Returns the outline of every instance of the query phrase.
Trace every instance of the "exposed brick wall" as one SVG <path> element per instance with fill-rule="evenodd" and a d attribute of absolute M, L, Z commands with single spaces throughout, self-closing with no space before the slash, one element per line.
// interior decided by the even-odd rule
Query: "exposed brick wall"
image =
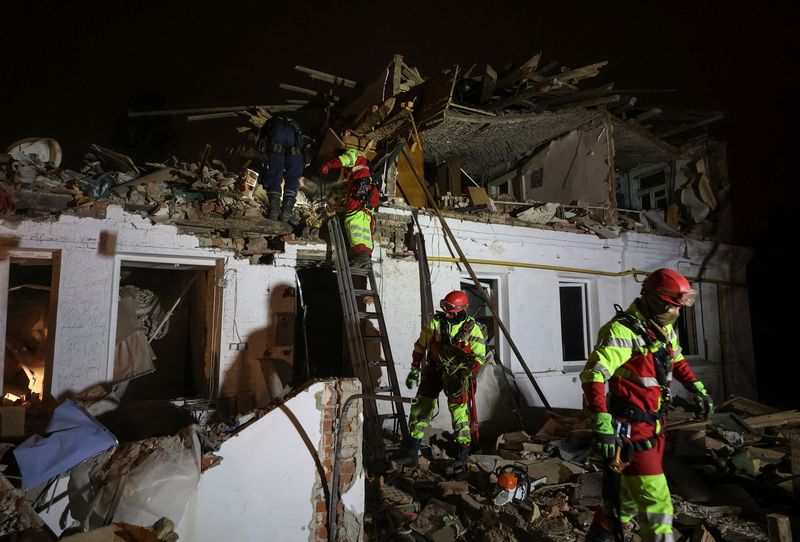
<path fill-rule="evenodd" d="M 319 477 L 314 487 L 312 498 L 314 502 L 314 516 L 309 527 L 309 540 L 317 542 L 328 540 L 327 519 L 327 512 L 329 504 L 326 488 L 330 488 L 332 481 L 336 434 L 343 404 L 352 395 L 361 393 L 360 382 L 355 379 L 329 380 L 326 386 L 317 396 L 317 404 L 322 413 L 321 422 L 320 463 L 325 475 L 324 487 Z M 340 448 L 339 473 L 339 494 L 344 495 L 356 484 L 362 472 L 362 410 L 360 400 L 355 400 L 349 407 L 345 420 Z M 362 515 L 346 509 L 345 505 L 340 497 L 337 509 L 337 533 L 336 540 L 360 540 L 363 532 Z"/>

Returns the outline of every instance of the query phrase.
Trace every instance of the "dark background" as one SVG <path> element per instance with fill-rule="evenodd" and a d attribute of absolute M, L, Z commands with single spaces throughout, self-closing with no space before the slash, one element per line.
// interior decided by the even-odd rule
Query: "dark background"
<path fill-rule="evenodd" d="M 754 247 L 755 254 L 749 270 L 751 311 L 762 401 L 800 407 L 800 394 L 793 391 L 800 367 L 795 338 L 798 291 L 794 265 L 799 190 L 794 171 L 796 148 L 797 47 L 798 19 L 789 8 L 759 2 L 736 6 L 720 2 L 430 2 L 281 2 L 200 4 L 196 2 L 12 2 L 2 7 L 0 38 L 0 148 L 24 136 L 56 137 L 64 149 L 66 166 L 77 167 L 89 143 L 101 143 L 123 152 L 131 138 L 127 108 L 169 109 L 279 103 L 286 98 L 302 98 L 277 89 L 281 81 L 310 87 L 309 77 L 292 70 L 297 63 L 367 83 L 398 52 L 428 77 L 450 63 L 490 62 L 498 70 L 508 62 L 521 63 L 537 51 L 572 68 L 608 59 L 597 82 L 614 81 L 619 89 L 679 89 L 674 93 L 640 95 L 640 104 L 726 111 L 727 118 L 712 129 L 727 142 L 737 243 Z M 233 128 L 243 122 L 207 121 L 178 124 L 174 132 L 165 128 L 162 139 L 149 142 L 152 150 L 176 152 L 184 160 L 194 160 L 203 143 L 213 142 L 212 156 L 241 140 Z M 164 158 L 136 155 L 138 161 Z"/>

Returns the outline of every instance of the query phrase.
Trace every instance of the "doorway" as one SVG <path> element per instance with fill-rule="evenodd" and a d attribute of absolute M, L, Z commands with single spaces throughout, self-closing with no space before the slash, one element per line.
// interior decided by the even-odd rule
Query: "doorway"
<path fill-rule="evenodd" d="M 18 404 L 37 405 L 49 392 L 49 382 L 51 378 L 53 329 L 57 302 L 58 264 L 56 255 L 49 253 L 34 253 L 29 256 L 11 256 L 7 261 L 7 289 L 2 393 L 4 404 Z"/>

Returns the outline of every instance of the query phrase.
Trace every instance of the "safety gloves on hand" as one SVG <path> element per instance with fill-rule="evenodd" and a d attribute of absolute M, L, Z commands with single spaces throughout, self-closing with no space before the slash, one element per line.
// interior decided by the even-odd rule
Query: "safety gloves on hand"
<path fill-rule="evenodd" d="M 695 404 L 698 416 L 704 419 L 707 419 L 714 414 L 714 403 L 711 397 L 708 393 L 703 383 L 699 381 L 696 381 L 691 384 L 692 399 Z"/>
<path fill-rule="evenodd" d="M 408 389 L 412 389 L 419 383 L 420 379 L 420 369 L 418 368 L 412 367 L 406 379 L 405 384 Z"/>
<path fill-rule="evenodd" d="M 604 412 L 598 412 L 594 414 L 593 423 L 593 447 L 595 451 L 601 458 L 610 459 L 614 457 L 616 449 L 616 440 L 613 427 L 613 419 L 611 414 Z"/>

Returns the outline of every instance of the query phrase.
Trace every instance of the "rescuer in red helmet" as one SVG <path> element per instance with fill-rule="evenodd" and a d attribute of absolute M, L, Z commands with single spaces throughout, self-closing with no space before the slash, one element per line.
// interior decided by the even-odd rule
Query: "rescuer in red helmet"
<path fill-rule="evenodd" d="M 714 404 L 705 387 L 696 377 L 683 356 L 673 324 L 679 316 L 681 308 L 694 304 L 696 292 L 684 276 L 670 269 L 659 269 L 648 276 L 642 285 L 641 295 L 624 312 L 618 307 L 617 316 L 600 329 L 598 341 L 580 376 L 587 406 L 593 413 L 594 451 L 607 462 L 604 480 L 604 499 L 587 536 L 586 541 L 608 541 L 621 540 L 623 526 L 633 517 L 639 515 L 642 540 L 671 541 L 673 507 L 662 465 L 665 437 L 664 432 L 666 412 L 671 399 L 669 387 L 673 376 L 691 393 L 699 414 L 705 419 L 713 413 Z M 607 382 L 609 390 L 607 398 L 605 388 Z"/>
<path fill-rule="evenodd" d="M 456 290 L 449 293 L 440 302 L 441 309 L 422 330 L 414 346 L 411 369 L 405 383 L 410 390 L 419 382 L 416 402 L 411 408 L 409 422 L 411 441 L 401 453 L 393 457 L 398 463 L 415 466 L 418 462 L 420 444 L 434 412 L 440 392 L 444 390 L 448 400 L 448 408 L 451 415 L 455 441 L 460 447 L 458 458 L 451 468 L 457 470 L 466 465 L 471 442 L 470 421 L 468 406 L 468 392 L 471 379 L 475 377 L 485 360 L 486 348 L 484 327 L 467 314 L 468 298 L 465 292 Z M 427 361 L 424 369 L 419 368 L 427 351 Z"/>

